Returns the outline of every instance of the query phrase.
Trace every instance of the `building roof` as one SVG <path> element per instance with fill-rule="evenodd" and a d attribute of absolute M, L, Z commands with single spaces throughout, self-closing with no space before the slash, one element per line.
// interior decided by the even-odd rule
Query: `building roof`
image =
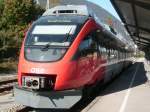
<path fill-rule="evenodd" d="M 141 50 L 145 50 L 149 49 L 150 43 L 150 19 L 149 21 L 150 15 L 150 1 L 148 0 L 111 0 L 112 3 L 119 15 L 129 33 L 135 42 Z"/>

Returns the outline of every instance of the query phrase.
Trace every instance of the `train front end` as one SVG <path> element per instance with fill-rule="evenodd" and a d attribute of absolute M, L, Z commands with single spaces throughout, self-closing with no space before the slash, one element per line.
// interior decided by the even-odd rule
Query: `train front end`
<path fill-rule="evenodd" d="M 73 106 L 77 102 L 81 99 L 82 93 L 81 89 L 82 81 L 80 84 L 77 80 L 76 69 L 76 62 L 73 58 L 78 46 L 74 41 L 76 40 L 76 37 L 80 30 L 81 25 L 77 23 L 77 20 L 72 19 L 75 17 L 71 16 L 67 18 L 64 16 L 55 17 L 53 16 L 46 17 L 42 17 L 37 21 L 33 24 L 27 33 L 23 43 L 21 49 L 18 67 L 18 84 L 14 88 L 14 93 L 16 102 L 28 106 L 36 108 L 69 108 Z M 78 18 L 78 21 L 88 19 L 82 16 Z M 76 87 L 78 89 L 72 89 Z"/>
<path fill-rule="evenodd" d="M 93 59 L 92 55 L 86 59 L 82 58 L 83 62 L 78 60 L 78 56 L 80 55 L 79 51 L 79 47 L 81 42 L 88 33 L 94 30 L 97 25 L 93 19 L 88 15 L 87 6 L 59 6 L 49 10 L 44 13 L 42 17 L 32 24 L 26 35 L 22 45 L 19 59 L 18 70 L 18 84 L 14 87 L 14 91 L 15 101 L 26 106 L 37 108 L 56 108 L 70 108 L 82 98 L 82 88 L 86 85 L 93 82 L 92 75 L 89 77 L 87 69 L 91 70 L 93 67 L 89 64 L 86 65 L 87 68 L 81 67 L 81 66 Z M 84 74 L 82 69 L 84 69 Z"/>

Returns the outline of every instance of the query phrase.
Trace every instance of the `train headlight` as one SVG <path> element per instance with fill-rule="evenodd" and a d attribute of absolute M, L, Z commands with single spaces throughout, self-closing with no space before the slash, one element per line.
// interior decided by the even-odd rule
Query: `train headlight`
<path fill-rule="evenodd" d="M 37 80 L 33 80 L 32 83 L 33 86 L 35 87 L 39 85 L 39 82 Z"/>
<path fill-rule="evenodd" d="M 31 87 L 32 85 L 33 84 L 29 81 L 27 81 L 26 84 L 27 87 Z"/>

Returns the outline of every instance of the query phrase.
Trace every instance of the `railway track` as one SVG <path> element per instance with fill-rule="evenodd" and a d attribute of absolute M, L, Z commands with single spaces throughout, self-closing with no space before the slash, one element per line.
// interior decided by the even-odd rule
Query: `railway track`
<path fill-rule="evenodd" d="M 5 92 L 3 91 L 8 91 L 12 90 L 14 85 L 17 81 L 17 78 L 13 78 L 11 79 L 0 81 L 0 93 Z"/>

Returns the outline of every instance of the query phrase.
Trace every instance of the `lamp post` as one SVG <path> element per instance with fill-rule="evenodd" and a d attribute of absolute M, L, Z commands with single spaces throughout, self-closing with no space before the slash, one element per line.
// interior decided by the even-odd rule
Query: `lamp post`
<path fill-rule="evenodd" d="M 47 0 L 47 4 L 46 9 L 49 9 L 50 7 L 50 2 L 51 1 Z"/>
<path fill-rule="evenodd" d="M 36 2 L 38 5 L 39 3 L 40 5 L 39 0 L 36 0 Z"/>
<path fill-rule="evenodd" d="M 46 9 L 48 9 L 57 5 L 60 4 L 60 0 L 47 0 L 47 4 Z"/>

